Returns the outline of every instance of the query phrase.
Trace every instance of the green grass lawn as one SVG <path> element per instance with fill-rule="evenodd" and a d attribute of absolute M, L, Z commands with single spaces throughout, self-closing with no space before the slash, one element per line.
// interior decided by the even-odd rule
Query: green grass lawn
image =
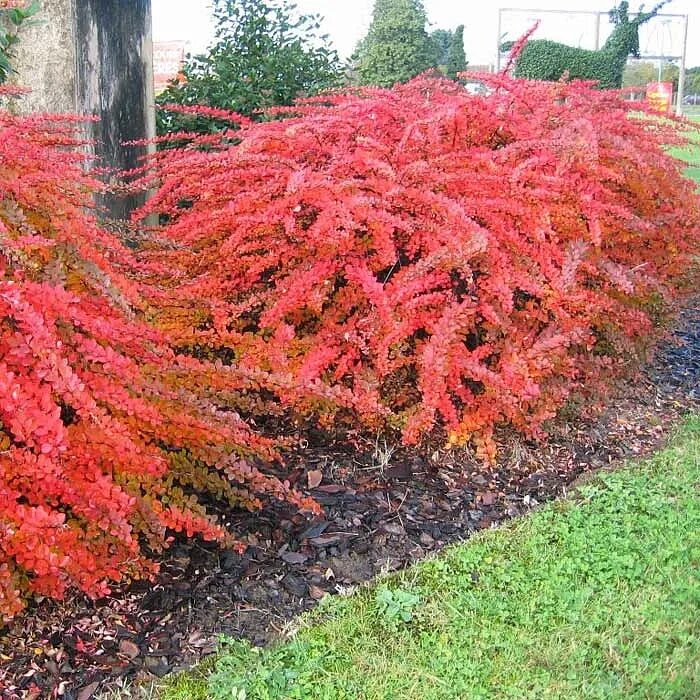
<path fill-rule="evenodd" d="M 485 532 L 402 573 L 379 581 L 347 598 L 325 598 L 318 610 L 300 620 L 289 640 L 261 651 L 240 642 L 226 641 L 221 656 L 194 674 L 175 677 L 160 695 L 164 700 L 231 699 L 387 700 L 552 699 L 700 699 L 700 417 L 690 418 L 664 452 L 616 471 L 601 473 L 579 489 L 571 499 L 554 502 L 502 528 Z"/>
<path fill-rule="evenodd" d="M 686 105 L 683 109 L 683 115 L 691 119 L 696 119 L 700 120 L 700 105 Z"/>
<path fill-rule="evenodd" d="M 679 159 L 689 164 L 686 170 L 686 174 L 700 184 L 700 129 L 693 135 L 692 142 L 688 147 L 682 148 L 674 148 L 670 149 L 670 153 Z M 696 115 L 686 115 L 690 119 L 700 122 L 700 114 Z"/>

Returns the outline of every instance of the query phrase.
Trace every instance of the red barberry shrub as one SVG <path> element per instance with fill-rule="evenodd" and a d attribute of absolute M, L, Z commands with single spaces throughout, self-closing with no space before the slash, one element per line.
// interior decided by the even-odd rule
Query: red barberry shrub
<path fill-rule="evenodd" d="M 140 266 L 120 240 L 102 229 L 90 211 L 90 194 L 96 185 L 83 172 L 70 118 L 18 118 L 0 110 L 0 617 L 7 618 L 19 611 L 32 593 L 59 597 L 71 586 L 94 596 L 106 592 L 106 582 L 147 574 L 155 568 L 147 556 L 166 545 L 175 531 L 236 544 L 198 500 L 203 493 L 239 507 L 258 508 L 262 496 L 287 499 L 301 508 L 315 507 L 277 479 L 260 471 L 265 461 L 276 456 L 272 443 L 252 433 L 236 412 L 221 409 L 211 398 L 212 389 L 221 393 L 244 389 L 248 380 L 226 368 L 175 355 L 161 335 L 143 322 L 147 313 L 139 283 Z"/>
<path fill-rule="evenodd" d="M 237 130 L 192 140 L 187 148 L 158 152 L 143 183 L 160 189 L 140 214 L 161 214 L 160 236 L 167 243 L 148 254 L 168 264 L 169 280 L 161 279 L 156 323 L 170 332 L 178 345 L 227 352 L 233 366 L 274 373 L 277 395 L 286 406 L 338 421 L 342 416 L 372 429 L 397 427 L 410 444 L 436 428 L 446 430 L 453 442 L 473 442 L 482 456 L 494 456 L 493 427 L 506 424 L 535 436 L 574 392 L 593 385 L 656 338 L 655 313 L 667 301 L 698 250 L 700 211 L 693 184 L 683 177 L 680 164 L 664 153 L 664 145 L 681 141 L 682 125 L 631 111 L 644 109 L 582 82 L 540 83 L 499 76 L 486 77 L 489 95 L 473 97 L 452 82 L 423 78 L 392 90 L 364 90 L 329 95 L 299 104 L 286 118 L 259 124 L 240 123 Z"/>

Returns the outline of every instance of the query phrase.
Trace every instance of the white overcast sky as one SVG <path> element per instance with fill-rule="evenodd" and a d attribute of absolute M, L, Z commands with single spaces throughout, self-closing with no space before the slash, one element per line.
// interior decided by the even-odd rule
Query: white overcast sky
<path fill-rule="evenodd" d="M 499 7 L 608 11 L 617 0 L 505 0 L 493 3 L 488 0 L 423 0 L 432 28 L 452 28 L 460 24 L 465 24 L 465 44 L 468 61 L 473 64 L 486 64 L 495 62 Z M 160 41 L 171 40 L 187 40 L 192 53 L 203 50 L 211 39 L 211 0 L 152 0 L 155 39 Z M 374 0 L 296 0 L 300 11 L 323 15 L 323 28 L 342 57 L 347 57 L 369 26 Z M 590 47 L 594 37 L 593 22 L 584 16 L 568 15 L 542 23 L 540 34 L 575 45 Z M 680 55 L 682 40 L 681 23 L 675 21 L 650 23 L 649 30 L 642 34 L 640 41 L 642 51 L 649 54 Z M 687 66 L 700 65 L 700 0 L 673 0 L 663 9 L 665 13 L 689 15 Z M 529 12 L 504 14 L 502 29 L 509 39 L 514 39 L 530 26 L 534 17 Z M 630 4 L 633 11 L 640 5 L 632 0 Z M 654 0 L 647 0 L 647 9 L 654 4 Z"/>

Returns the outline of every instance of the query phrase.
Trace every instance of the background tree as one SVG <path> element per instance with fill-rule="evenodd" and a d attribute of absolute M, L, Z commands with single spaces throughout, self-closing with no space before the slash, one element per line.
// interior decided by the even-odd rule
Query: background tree
<path fill-rule="evenodd" d="M 316 94 L 325 89 L 337 86 L 342 82 L 341 66 L 336 52 L 319 32 L 320 23 L 318 15 L 299 15 L 289 0 L 214 0 L 214 13 L 216 24 L 215 41 L 206 54 L 190 58 L 182 71 L 184 79 L 171 84 L 158 98 L 158 104 L 201 105 L 235 111 L 251 117 L 256 111 L 270 107 L 291 104 L 297 97 Z M 163 112 L 159 116 L 159 132 L 163 133 L 185 129 L 199 131 L 218 130 L 223 124 L 215 119 Z"/>
<path fill-rule="evenodd" d="M 665 82 L 672 82 L 675 90 L 677 86 L 679 75 L 679 67 L 672 63 L 667 62 L 662 66 L 660 76 L 658 64 L 650 61 L 637 61 L 628 63 L 623 74 L 623 87 L 628 87 L 645 86 L 649 83 L 660 81 Z"/>
<path fill-rule="evenodd" d="M 685 88 L 685 95 L 700 95 L 700 66 L 689 68 L 686 73 Z"/>
<path fill-rule="evenodd" d="M 450 48 L 453 38 L 453 33 L 451 30 L 437 29 L 430 33 L 430 38 L 433 44 L 436 59 L 435 60 L 438 67 L 446 66 L 448 61 Z"/>
<path fill-rule="evenodd" d="M 466 56 L 464 46 L 464 25 L 459 25 L 454 32 L 450 43 L 447 63 L 446 64 L 446 72 L 449 78 L 455 79 L 459 73 L 465 71 L 467 66 Z"/>
<path fill-rule="evenodd" d="M 363 84 L 390 87 L 397 83 L 405 82 L 437 64 L 435 45 L 426 29 L 427 18 L 423 3 L 419 0 L 375 0 L 373 18 L 367 36 L 359 43 L 356 53 L 358 81 Z"/>

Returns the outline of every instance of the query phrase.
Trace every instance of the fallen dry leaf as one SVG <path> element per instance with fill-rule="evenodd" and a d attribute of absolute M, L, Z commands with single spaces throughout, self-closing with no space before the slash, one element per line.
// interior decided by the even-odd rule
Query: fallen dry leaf
<path fill-rule="evenodd" d="M 307 473 L 307 477 L 308 483 L 309 488 L 314 488 L 318 487 L 321 483 L 323 478 L 323 473 L 319 470 L 312 470 Z"/>
<path fill-rule="evenodd" d="M 129 640 L 125 639 L 119 642 L 119 651 L 130 659 L 134 659 L 140 654 L 140 650 L 138 646 L 133 642 Z"/>
<path fill-rule="evenodd" d="M 79 691 L 77 696 L 77 700 L 90 700 L 99 686 L 99 682 L 94 682 L 87 686 L 86 686 Z"/>
<path fill-rule="evenodd" d="M 480 496 L 482 504 L 486 506 L 490 506 L 494 504 L 496 497 L 494 493 L 490 492 L 483 492 Z"/>
<path fill-rule="evenodd" d="M 315 600 L 319 600 L 326 596 L 326 591 L 319 587 L 314 585 L 309 585 L 309 595 Z"/>

